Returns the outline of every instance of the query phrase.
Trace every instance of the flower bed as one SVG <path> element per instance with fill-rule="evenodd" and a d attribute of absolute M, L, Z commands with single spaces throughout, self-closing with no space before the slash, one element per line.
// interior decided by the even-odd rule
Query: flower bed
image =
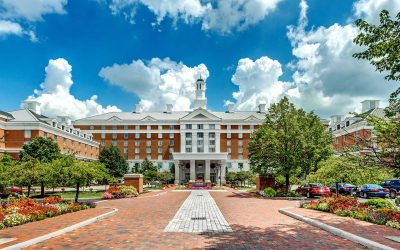
<path fill-rule="evenodd" d="M 95 207 L 95 203 L 75 203 L 66 201 L 62 201 L 61 196 L 51 196 L 43 199 L 43 203 L 38 203 L 36 200 L 28 198 L 12 198 L 7 202 L 2 202 L 0 208 L 0 229 L 19 225 L 31 222 L 45 219 L 45 218 L 57 216 L 63 214 L 77 211 Z"/>
<path fill-rule="evenodd" d="M 263 197 L 268 199 L 281 200 L 302 200 L 307 199 L 293 191 L 286 192 L 282 191 L 278 192 L 273 189 L 274 188 L 268 187 L 258 193 Z"/>
<path fill-rule="evenodd" d="M 123 186 L 112 186 L 106 190 L 107 191 L 103 193 L 103 199 L 118 199 L 123 198 L 136 197 L 139 195 L 135 187 L 133 186 L 127 186 L 121 185 Z"/>
<path fill-rule="evenodd" d="M 346 216 L 361 220 L 367 221 L 375 224 L 384 225 L 395 228 L 400 229 L 400 212 L 398 207 L 388 200 L 382 199 L 373 199 L 369 200 L 365 203 L 359 203 L 356 197 L 338 196 L 335 195 L 322 197 L 318 200 L 313 201 L 301 204 L 301 207 L 316 210 L 333 213 L 342 216 Z"/>

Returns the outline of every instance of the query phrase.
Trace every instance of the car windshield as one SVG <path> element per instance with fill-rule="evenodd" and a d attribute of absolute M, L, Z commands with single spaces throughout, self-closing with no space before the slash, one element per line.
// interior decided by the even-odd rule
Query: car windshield
<path fill-rule="evenodd" d="M 383 188 L 379 185 L 373 184 L 368 184 L 367 187 L 370 188 Z"/>
<path fill-rule="evenodd" d="M 311 187 L 316 186 L 322 186 L 322 184 L 318 183 L 310 183 L 310 185 Z"/>
<path fill-rule="evenodd" d="M 349 183 L 346 183 L 342 186 L 349 187 L 353 187 L 355 186 Z"/>
<path fill-rule="evenodd" d="M 396 186 L 400 186 L 400 180 L 393 180 L 392 183 L 392 185 Z"/>

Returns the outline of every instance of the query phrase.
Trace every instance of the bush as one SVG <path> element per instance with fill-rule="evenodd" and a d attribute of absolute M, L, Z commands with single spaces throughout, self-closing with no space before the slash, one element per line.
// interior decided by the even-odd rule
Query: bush
<path fill-rule="evenodd" d="M 57 195 L 53 196 L 50 196 L 43 199 L 43 203 L 46 204 L 56 204 L 62 202 L 62 200 L 61 196 Z"/>
<path fill-rule="evenodd" d="M 133 186 L 112 186 L 104 193 L 103 194 L 103 199 L 116 199 L 129 197 L 133 196 L 136 197 L 139 195 L 135 187 Z"/>
<path fill-rule="evenodd" d="M 394 207 L 394 206 L 389 200 L 376 198 L 377 199 L 371 199 L 366 202 L 366 204 L 369 206 L 367 207 L 382 208 L 388 208 L 393 209 Z"/>
<path fill-rule="evenodd" d="M 268 187 L 264 189 L 263 192 L 264 196 L 269 197 L 275 197 L 277 193 L 273 188 L 269 187 Z"/>

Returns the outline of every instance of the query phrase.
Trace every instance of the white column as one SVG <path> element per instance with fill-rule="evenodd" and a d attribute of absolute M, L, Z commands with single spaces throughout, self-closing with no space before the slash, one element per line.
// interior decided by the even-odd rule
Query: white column
<path fill-rule="evenodd" d="M 210 182 L 210 160 L 205 160 L 205 180 L 206 184 L 208 182 Z"/>
<path fill-rule="evenodd" d="M 179 152 L 184 153 L 185 151 L 186 144 L 186 139 L 185 135 L 186 136 L 185 132 L 181 132 L 180 134 L 181 138 L 180 136 L 181 147 L 181 151 Z M 182 127 L 184 126 L 182 125 L 181 125 Z"/>
<path fill-rule="evenodd" d="M 192 133 L 192 152 L 195 153 L 197 152 L 197 133 L 198 132 L 194 131 Z"/>
<path fill-rule="evenodd" d="M 175 181 L 174 183 L 178 185 L 180 184 L 180 172 L 179 161 L 174 161 L 175 169 Z"/>
<path fill-rule="evenodd" d="M 222 185 L 226 183 L 225 177 L 226 171 L 226 162 L 225 160 L 221 160 L 221 183 Z"/>
<path fill-rule="evenodd" d="M 209 152 L 209 132 L 207 131 L 203 131 L 204 136 L 203 141 L 204 152 L 207 153 Z"/>
<path fill-rule="evenodd" d="M 195 160 L 190 160 L 190 182 L 194 182 L 196 179 L 195 164 Z"/>
<path fill-rule="evenodd" d="M 220 133 L 218 132 L 216 132 L 215 137 L 215 143 L 216 143 L 215 147 L 215 151 L 216 153 L 220 153 Z"/>

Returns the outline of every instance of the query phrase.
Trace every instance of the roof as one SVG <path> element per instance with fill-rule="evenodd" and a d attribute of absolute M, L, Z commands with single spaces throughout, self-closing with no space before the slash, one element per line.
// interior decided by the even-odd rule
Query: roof
<path fill-rule="evenodd" d="M 14 116 L 13 122 L 23 122 L 36 121 L 47 122 L 43 120 L 45 119 L 49 119 L 49 118 L 43 115 L 38 114 L 31 110 L 27 109 L 21 109 L 17 110 L 9 112 L 10 116 L 11 114 L 13 118 Z"/>
<path fill-rule="evenodd" d="M 0 110 L 0 115 L 3 116 L 7 117 L 11 119 L 14 119 L 14 117 L 12 116 L 13 115 L 7 112 L 3 111 Z"/>

